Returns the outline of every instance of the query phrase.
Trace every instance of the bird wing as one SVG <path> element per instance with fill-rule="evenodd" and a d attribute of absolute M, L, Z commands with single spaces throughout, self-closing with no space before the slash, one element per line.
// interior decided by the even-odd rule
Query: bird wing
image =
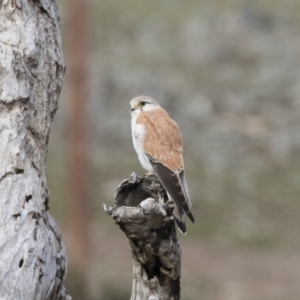
<path fill-rule="evenodd" d="M 166 111 L 161 108 L 159 108 L 149 111 L 141 112 L 137 119 L 137 124 L 142 124 L 145 128 L 146 134 L 144 140 L 144 148 L 145 152 L 153 158 L 156 162 L 160 162 L 171 170 L 179 172 L 184 168 L 184 165 L 182 157 L 182 138 L 179 127 L 175 121 L 170 118 Z"/>
<path fill-rule="evenodd" d="M 191 202 L 189 198 L 184 175 L 184 165 L 182 153 L 182 138 L 179 127 L 175 121 L 170 118 L 166 111 L 161 108 L 158 108 L 150 111 L 140 112 L 137 122 L 145 127 L 144 149 L 155 172 L 161 182 L 175 203 L 188 215 L 192 222 L 195 222 L 194 217 L 191 211 Z"/>
<path fill-rule="evenodd" d="M 162 184 L 165 188 L 170 196 L 175 202 L 188 216 L 193 223 L 195 222 L 194 216 L 191 211 L 191 204 L 190 200 L 186 194 L 182 185 L 179 174 L 172 171 L 161 163 L 153 161 L 152 157 L 149 157 L 150 162 L 152 165 L 155 172 Z"/>

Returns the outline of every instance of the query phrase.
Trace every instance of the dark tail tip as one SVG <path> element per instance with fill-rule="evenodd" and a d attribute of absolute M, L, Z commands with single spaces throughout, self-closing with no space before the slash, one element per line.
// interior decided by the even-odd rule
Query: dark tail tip
<path fill-rule="evenodd" d="M 186 226 L 184 221 L 182 220 L 180 220 L 176 218 L 175 219 L 180 232 L 185 235 L 187 234 Z"/>
<path fill-rule="evenodd" d="M 195 219 L 193 214 L 191 213 L 193 212 L 190 212 L 186 213 L 189 218 L 192 222 L 193 223 L 195 223 Z"/>

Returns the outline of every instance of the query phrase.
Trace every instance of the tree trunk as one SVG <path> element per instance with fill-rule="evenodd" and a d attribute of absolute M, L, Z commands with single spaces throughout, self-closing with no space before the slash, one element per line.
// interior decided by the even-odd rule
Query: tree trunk
<path fill-rule="evenodd" d="M 164 189 L 155 175 L 146 175 L 142 178 L 137 177 L 134 172 L 129 179 L 123 181 L 117 189 L 113 208 L 107 207 L 104 203 L 104 208 L 105 212 L 112 216 L 123 232 L 127 236 L 133 259 L 133 282 L 131 300 L 180 300 L 180 283 L 181 249 L 176 234 L 175 224 L 172 215 L 174 207 L 173 202 L 166 202 L 167 197 Z"/>
<path fill-rule="evenodd" d="M 66 268 L 67 264 L 65 250 L 58 228 L 49 213 L 49 196 L 47 185 L 45 164 L 51 124 L 58 105 L 58 98 L 62 87 L 64 68 L 58 15 L 55 0 L 37 0 L 33 1 L 19 0 L 1 0 L 0 5 L 0 160 L 0 299 L 7 300 L 19 300 L 70 299 L 63 285 L 66 274 Z"/>

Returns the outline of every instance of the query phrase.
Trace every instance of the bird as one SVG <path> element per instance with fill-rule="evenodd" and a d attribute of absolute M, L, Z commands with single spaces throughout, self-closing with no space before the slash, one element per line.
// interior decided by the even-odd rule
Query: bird
<path fill-rule="evenodd" d="M 185 173 L 183 157 L 183 146 L 182 137 L 179 126 L 159 104 L 157 101 L 147 96 L 139 96 L 134 98 L 130 101 L 131 121 L 131 127 L 133 144 L 138 156 L 138 158 L 143 168 L 150 173 L 155 173 L 161 183 L 166 190 L 169 200 L 173 200 L 175 204 L 173 214 L 178 227 L 182 234 L 187 234 L 186 225 L 183 217 L 185 213 L 194 224 L 195 220 L 192 210 L 192 205 L 189 194 Z"/>

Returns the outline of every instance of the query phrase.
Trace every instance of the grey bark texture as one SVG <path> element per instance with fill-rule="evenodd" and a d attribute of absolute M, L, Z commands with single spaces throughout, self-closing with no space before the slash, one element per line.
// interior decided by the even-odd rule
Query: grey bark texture
<path fill-rule="evenodd" d="M 67 263 L 65 250 L 59 230 L 49 213 L 49 196 L 47 185 L 45 164 L 51 124 L 58 105 L 58 98 L 62 87 L 64 70 L 59 22 L 57 8 L 54 0 L 1 0 L 0 5 L 0 300 L 19 300 L 70 299 L 63 285 L 66 274 L 66 267 Z"/>
<path fill-rule="evenodd" d="M 166 192 L 155 175 L 145 175 L 140 179 L 134 172 L 129 179 L 123 181 L 117 189 L 114 201 L 114 207 L 109 207 L 103 204 L 105 212 L 112 216 L 116 223 L 125 234 L 128 239 L 133 261 L 133 282 L 131 300 L 180 300 L 180 283 L 181 249 L 177 237 L 175 224 L 172 214 L 174 207 L 173 202 L 167 201 Z"/>

